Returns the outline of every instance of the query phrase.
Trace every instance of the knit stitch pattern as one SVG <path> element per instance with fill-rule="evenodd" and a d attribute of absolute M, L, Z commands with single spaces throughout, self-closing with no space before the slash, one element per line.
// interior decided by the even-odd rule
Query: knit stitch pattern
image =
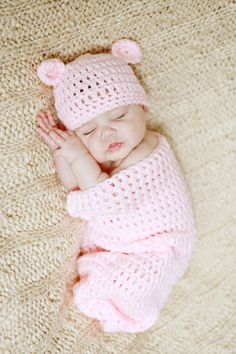
<path fill-rule="evenodd" d="M 82 250 L 84 254 L 78 259 L 78 271 L 81 281 L 74 287 L 74 302 L 83 313 L 90 317 L 100 320 L 104 330 L 111 332 L 116 331 L 139 332 L 145 331 L 153 325 L 159 317 L 160 311 L 166 302 L 173 285 L 184 274 L 191 258 L 196 237 L 196 232 L 191 204 L 188 191 L 179 166 L 170 145 L 164 136 L 158 133 L 159 143 L 151 154 L 141 161 L 121 171 L 93 187 L 83 191 L 73 191 L 68 194 L 67 201 L 67 210 L 71 216 L 85 218 L 88 225 L 84 237 Z"/>
<path fill-rule="evenodd" d="M 93 55 L 88 53 L 80 56 L 76 59 L 66 65 L 56 59 L 51 59 L 41 63 L 38 69 L 38 74 L 43 81 L 48 84 L 55 84 L 53 92 L 58 116 L 67 128 L 71 130 L 78 128 L 83 124 L 102 113 L 123 105 L 134 104 L 142 104 L 147 111 L 150 105 L 145 91 L 134 74 L 132 68 L 123 60 L 111 54 L 101 54 Z M 114 43 L 116 44 L 123 41 L 121 40 Z"/>
<path fill-rule="evenodd" d="M 235 354 L 235 328 L 236 308 L 235 304 L 236 194 L 236 170 L 235 165 L 236 133 L 235 10 L 235 2 L 231 0 L 181 1 L 150 0 L 126 1 L 11 0 L 1 2 L 0 9 L 1 72 L 0 105 L 1 162 L 0 166 L 1 188 L 1 244 L 0 277 L 1 285 L 0 352 L 18 354 L 46 353 L 59 354 L 216 354 Z M 121 332 L 109 333 L 102 331 L 98 322 L 82 314 L 71 300 L 63 310 L 63 319 L 59 318 L 63 295 L 65 262 L 75 254 L 81 243 L 86 223 L 82 219 L 70 217 L 65 209 L 67 192 L 61 185 L 55 170 L 53 159 L 49 148 L 36 132 L 36 116 L 39 111 L 53 108 L 52 89 L 41 82 L 37 75 L 37 67 L 44 60 L 57 57 L 66 64 L 86 52 L 97 53 L 110 49 L 111 44 L 120 38 L 131 38 L 140 44 L 143 53 L 141 63 L 133 65 L 135 73 L 147 92 L 151 103 L 151 108 L 148 121 L 149 128 L 163 133 L 171 143 L 180 164 L 189 187 L 196 217 L 198 236 L 194 255 L 186 272 L 172 291 L 156 325 L 149 331 L 137 334 Z M 75 266 L 67 277 L 74 282 Z"/>

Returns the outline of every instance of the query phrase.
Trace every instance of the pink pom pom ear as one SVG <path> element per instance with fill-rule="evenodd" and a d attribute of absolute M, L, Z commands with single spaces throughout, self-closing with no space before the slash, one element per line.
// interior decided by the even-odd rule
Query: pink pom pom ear
<path fill-rule="evenodd" d="M 138 44 L 135 42 L 131 40 L 127 39 L 122 39 L 115 42 L 112 46 L 112 55 L 121 59 L 126 63 L 129 64 L 129 63 L 134 64 L 139 63 L 141 59 L 141 50 Z"/>
<path fill-rule="evenodd" d="M 39 77 L 41 81 L 50 86 L 56 86 L 57 84 L 61 79 L 65 70 L 65 64 L 59 60 L 57 59 L 49 59 L 44 61 L 39 65 L 39 66 L 37 70 L 38 77 Z"/>

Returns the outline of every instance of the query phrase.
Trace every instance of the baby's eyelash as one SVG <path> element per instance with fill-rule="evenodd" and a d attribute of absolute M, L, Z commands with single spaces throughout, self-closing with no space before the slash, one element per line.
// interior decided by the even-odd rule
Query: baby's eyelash
<path fill-rule="evenodd" d="M 117 118 L 114 119 L 119 119 L 123 117 L 124 116 L 126 115 L 124 113 L 123 115 Z"/>
<path fill-rule="evenodd" d="M 89 132 L 83 134 L 83 135 L 87 135 L 91 133 L 94 129 Z"/>
<path fill-rule="evenodd" d="M 84 136 L 85 134 L 85 136 L 90 134 L 94 129 L 88 132 L 83 134 Z M 123 114 L 123 115 L 114 119 L 114 120 L 119 119 L 125 116 L 125 114 Z"/>

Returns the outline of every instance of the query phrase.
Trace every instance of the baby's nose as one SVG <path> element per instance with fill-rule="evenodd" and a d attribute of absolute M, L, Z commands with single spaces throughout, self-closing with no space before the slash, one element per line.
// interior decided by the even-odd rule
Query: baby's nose
<path fill-rule="evenodd" d="M 105 139 L 109 138 L 113 136 L 114 136 L 115 132 L 115 130 L 111 128 L 104 128 L 102 132 L 102 138 Z"/>

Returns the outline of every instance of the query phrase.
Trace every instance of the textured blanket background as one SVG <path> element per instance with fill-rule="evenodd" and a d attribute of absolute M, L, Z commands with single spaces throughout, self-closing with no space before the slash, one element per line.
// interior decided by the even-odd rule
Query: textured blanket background
<path fill-rule="evenodd" d="M 236 189 L 236 118 L 236 49 L 236 8 L 235 1 L 198 0 L 162 1 L 153 0 L 127 1 L 8 0 L 0 2 L 1 55 L 0 122 L 1 165 L 0 169 L 1 189 L 1 262 L 0 266 L 1 296 L 0 353 L 24 354 L 28 353 L 119 354 L 135 353 L 185 354 L 236 353 L 235 259 Z M 134 66 L 135 71 L 151 97 L 152 107 L 150 114 L 149 126 L 167 136 L 183 169 L 192 197 L 199 236 L 193 260 L 186 274 L 176 286 L 157 324 L 149 331 L 141 334 L 103 333 L 95 322 L 80 314 L 72 302 L 62 308 L 66 263 L 75 254 L 85 223 L 68 216 L 65 209 L 66 192 L 57 178 L 49 149 L 36 133 L 36 115 L 39 110 L 48 108 L 52 104 L 51 91 L 40 82 L 36 74 L 37 65 L 44 59 L 58 57 L 66 62 L 87 51 L 97 52 L 110 49 L 111 43 L 121 38 L 129 38 L 137 41 L 143 50 L 143 59 L 139 65 Z"/>

